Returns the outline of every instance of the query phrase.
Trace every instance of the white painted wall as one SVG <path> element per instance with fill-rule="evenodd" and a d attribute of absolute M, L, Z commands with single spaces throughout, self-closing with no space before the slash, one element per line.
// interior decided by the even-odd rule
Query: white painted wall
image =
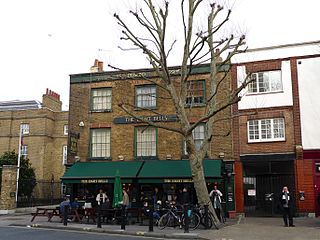
<path fill-rule="evenodd" d="M 271 93 L 261 94 L 247 94 L 246 90 L 241 91 L 242 99 L 238 104 L 239 110 L 249 109 L 264 108 L 270 107 L 289 106 L 293 106 L 292 93 L 292 83 L 291 78 L 290 61 L 283 61 L 281 67 L 283 90 L 282 92 Z M 244 81 L 245 75 L 245 66 L 237 66 L 238 87 Z"/>
<path fill-rule="evenodd" d="M 308 44 L 309 43 L 299 45 L 299 44 L 295 45 L 285 46 L 277 46 L 258 49 L 248 49 L 247 52 L 241 54 L 235 55 L 232 59 L 232 63 L 241 63 L 255 61 L 268 60 L 284 58 L 292 57 L 297 56 L 297 57 L 302 56 L 317 54 L 320 54 L 320 41 L 317 42 Z"/>
<path fill-rule="evenodd" d="M 298 73 L 299 95 L 300 104 L 301 120 L 302 142 L 304 149 L 320 149 L 320 57 L 316 58 L 300 59 L 298 60 Z"/>

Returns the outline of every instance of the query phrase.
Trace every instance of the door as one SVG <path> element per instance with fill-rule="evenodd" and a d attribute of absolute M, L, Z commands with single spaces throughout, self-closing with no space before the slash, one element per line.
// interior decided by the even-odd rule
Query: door
<path fill-rule="evenodd" d="M 294 175 L 258 175 L 256 176 L 248 177 L 244 177 L 244 190 L 245 210 L 246 216 L 276 216 L 280 214 L 278 207 L 278 197 L 283 187 L 284 186 L 288 186 L 289 189 L 295 197 L 294 190 Z"/>

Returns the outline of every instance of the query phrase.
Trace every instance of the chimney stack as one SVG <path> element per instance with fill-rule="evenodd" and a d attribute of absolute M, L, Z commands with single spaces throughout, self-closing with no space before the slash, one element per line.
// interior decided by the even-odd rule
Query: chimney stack
<path fill-rule="evenodd" d="M 99 59 L 95 59 L 94 64 L 90 69 L 90 72 L 94 73 L 97 72 L 103 72 L 103 62 L 98 60 Z"/>

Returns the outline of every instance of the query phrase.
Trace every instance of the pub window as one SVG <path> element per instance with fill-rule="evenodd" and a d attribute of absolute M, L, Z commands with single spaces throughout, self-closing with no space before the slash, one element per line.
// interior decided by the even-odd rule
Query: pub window
<path fill-rule="evenodd" d="M 135 132 L 136 136 L 135 135 L 136 147 L 136 157 L 155 157 L 157 154 L 157 129 L 153 127 L 137 127 Z"/>
<path fill-rule="evenodd" d="M 248 126 L 248 141 L 251 142 L 257 142 L 276 141 L 280 141 L 285 140 L 285 127 L 284 118 L 273 118 L 275 119 L 270 119 L 252 120 L 248 121 L 247 128 Z"/>
<path fill-rule="evenodd" d="M 93 158 L 110 158 L 111 156 L 111 129 L 109 128 L 102 128 L 100 129 L 91 129 L 90 136 L 90 157 Z"/>
<path fill-rule="evenodd" d="M 152 85 L 146 85 L 142 86 L 137 86 L 136 89 L 136 107 L 141 108 L 155 108 L 156 106 L 156 98 L 157 100 L 156 91 L 156 86 Z"/>
<path fill-rule="evenodd" d="M 187 90 L 186 105 L 189 106 L 197 106 L 205 104 L 205 81 L 203 80 L 195 80 L 191 81 L 188 81 L 187 84 Z"/>
<path fill-rule="evenodd" d="M 192 131 L 193 137 L 195 144 L 196 150 L 198 150 L 199 151 L 203 143 L 205 135 L 206 129 L 206 125 L 205 123 L 201 123 Z M 184 139 L 184 145 L 183 143 L 184 151 L 184 155 L 188 155 L 186 147 L 186 142 Z"/>
<path fill-rule="evenodd" d="M 269 71 L 252 73 L 251 76 L 251 80 L 252 80 L 248 85 L 248 93 L 260 93 L 277 92 L 282 91 L 282 84 L 281 73 L 280 69 L 275 71 Z"/>
<path fill-rule="evenodd" d="M 103 88 L 99 89 L 92 89 L 91 92 L 91 110 L 94 111 L 111 111 L 112 90 L 111 88 L 110 88 Z"/>

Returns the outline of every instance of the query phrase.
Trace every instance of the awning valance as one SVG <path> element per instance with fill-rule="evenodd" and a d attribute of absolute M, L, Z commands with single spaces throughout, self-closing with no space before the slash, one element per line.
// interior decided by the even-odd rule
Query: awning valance
<path fill-rule="evenodd" d="M 67 183 L 113 183 L 117 172 L 118 171 L 121 177 L 122 182 L 132 182 L 132 179 L 136 178 L 140 169 L 141 169 L 143 162 L 141 161 L 115 161 L 111 162 L 78 162 L 73 165 L 65 173 L 61 178 L 62 182 Z"/>
<path fill-rule="evenodd" d="M 192 176 L 191 172 L 190 163 L 188 160 L 160 160 L 158 161 L 146 161 L 143 166 L 139 174 L 138 178 L 138 182 L 143 183 L 185 183 L 192 182 Z M 210 180 L 221 178 L 221 160 L 204 160 L 204 172 L 206 180 L 210 182 Z"/>

